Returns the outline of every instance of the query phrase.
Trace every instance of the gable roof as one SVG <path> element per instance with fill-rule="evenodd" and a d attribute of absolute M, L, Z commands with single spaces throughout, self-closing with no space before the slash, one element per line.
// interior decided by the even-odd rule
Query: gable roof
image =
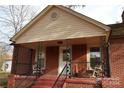
<path fill-rule="evenodd" d="M 65 11 L 75 16 L 84 20 L 97 26 L 105 30 L 106 31 L 110 31 L 110 27 L 105 25 L 105 24 L 102 23 L 95 20 L 84 15 L 72 10 L 73 9 L 70 9 L 60 5 L 50 5 L 48 6 L 42 11 L 33 19 L 24 27 L 11 38 L 11 39 L 9 40 L 14 42 L 16 39 L 17 38 L 25 32 L 26 30 L 27 29 L 32 26 L 35 22 L 39 20 L 39 18 L 43 17 L 51 8 L 56 7 Z"/>

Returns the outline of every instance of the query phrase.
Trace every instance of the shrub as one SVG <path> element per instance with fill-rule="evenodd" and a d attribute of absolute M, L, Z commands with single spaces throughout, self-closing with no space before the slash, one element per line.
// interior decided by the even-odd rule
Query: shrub
<path fill-rule="evenodd" d="M 7 86 L 7 79 L 3 79 L 1 80 L 0 81 L 0 86 L 4 87 L 5 89 Z"/>

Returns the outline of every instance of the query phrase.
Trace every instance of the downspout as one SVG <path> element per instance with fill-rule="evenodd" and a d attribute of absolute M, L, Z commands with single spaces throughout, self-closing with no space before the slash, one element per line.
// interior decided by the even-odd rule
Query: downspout
<path fill-rule="evenodd" d="M 107 72 L 107 77 L 111 77 L 111 72 L 110 68 L 111 70 L 110 63 L 110 40 L 112 32 L 112 30 L 110 30 L 110 31 L 107 42 L 106 43 L 106 66 L 107 70 L 106 68 Z"/>
<path fill-rule="evenodd" d="M 106 67 L 107 75 L 105 76 L 110 77 L 110 63 L 109 50 L 109 43 L 107 41 L 106 48 Z"/>

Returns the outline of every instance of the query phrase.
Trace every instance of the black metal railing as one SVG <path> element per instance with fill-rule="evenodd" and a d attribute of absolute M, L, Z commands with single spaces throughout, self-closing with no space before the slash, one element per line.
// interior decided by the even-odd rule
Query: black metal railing
<path fill-rule="evenodd" d="M 71 62 L 71 66 L 72 72 L 71 73 L 72 75 L 70 76 L 75 77 L 84 78 L 97 77 L 103 77 L 103 65 L 101 64 L 94 66 L 94 68 L 91 68 L 90 63 L 90 62 Z"/>
<path fill-rule="evenodd" d="M 66 64 L 61 72 L 57 78 L 55 82 L 52 87 L 53 88 L 62 88 L 64 83 L 67 78 L 67 64 Z"/>

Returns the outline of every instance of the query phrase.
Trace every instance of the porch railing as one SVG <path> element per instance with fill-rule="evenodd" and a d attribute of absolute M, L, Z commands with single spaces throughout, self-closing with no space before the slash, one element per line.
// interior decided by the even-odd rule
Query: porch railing
<path fill-rule="evenodd" d="M 70 76 L 75 77 L 83 78 L 96 77 L 103 77 L 103 64 L 97 65 L 93 68 L 90 67 L 90 62 L 71 62 L 71 66 L 72 72 L 71 73 L 72 75 Z"/>
<path fill-rule="evenodd" d="M 52 87 L 53 88 L 62 88 L 64 83 L 67 78 L 67 64 L 66 64 L 61 72 L 57 78 L 55 82 Z"/>

